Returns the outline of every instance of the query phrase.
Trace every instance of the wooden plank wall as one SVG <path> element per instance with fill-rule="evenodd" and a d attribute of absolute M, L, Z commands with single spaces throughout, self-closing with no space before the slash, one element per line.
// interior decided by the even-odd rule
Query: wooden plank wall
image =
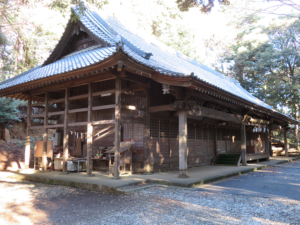
<path fill-rule="evenodd" d="M 150 138 L 149 145 L 150 157 L 152 157 L 153 169 L 156 171 L 162 171 L 166 170 L 177 169 L 179 165 L 178 130 L 178 122 L 176 121 L 161 120 L 152 118 L 150 121 Z M 188 166 L 197 166 L 210 164 L 215 155 L 214 134 L 214 127 L 209 125 L 193 124 L 188 123 Z"/>
<path fill-rule="evenodd" d="M 219 153 L 240 153 L 241 151 L 240 132 L 241 131 L 237 129 L 227 128 L 217 128 L 217 148 Z"/>

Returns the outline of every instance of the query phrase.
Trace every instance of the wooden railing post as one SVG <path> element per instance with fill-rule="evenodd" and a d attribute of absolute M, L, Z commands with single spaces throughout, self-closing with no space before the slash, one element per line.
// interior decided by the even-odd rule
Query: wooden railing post
<path fill-rule="evenodd" d="M 45 172 L 47 169 L 47 151 L 48 133 L 48 127 L 47 129 L 48 121 L 48 106 L 49 108 L 48 101 L 48 92 L 45 93 L 45 97 L 44 120 L 44 127 L 43 142 L 43 146 L 42 163 L 42 168 Z"/>
<path fill-rule="evenodd" d="M 242 164 L 243 166 L 247 166 L 247 161 L 246 146 L 246 127 L 244 123 L 242 123 L 241 126 L 241 152 Z"/>
<path fill-rule="evenodd" d="M 63 172 L 66 173 L 67 171 L 67 164 L 69 151 L 68 148 L 69 135 L 68 128 L 68 119 L 69 101 L 69 88 L 66 88 L 65 91 L 65 104 L 64 121 L 64 131 L 63 148 Z"/>
<path fill-rule="evenodd" d="M 143 138 L 144 146 L 143 160 L 144 164 L 144 173 L 147 174 L 151 172 L 150 161 L 149 146 L 150 128 L 150 116 L 149 112 L 150 102 L 150 88 L 147 88 L 145 91 L 146 95 L 145 100 L 145 106 L 146 108 L 145 113 L 146 119 L 146 123 L 144 126 L 144 140 Z M 149 86 L 149 83 L 148 84 Z"/>
<path fill-rule="evenodd" d="M 284 133 L 284 144 L 285 152 L 285 156 L 288 157 L 288 148 L 287 135 L 287 131 L 285 128 Z"/>
<path fill-rule="evenodd" d="M 30 94 L 28 98 L 27 116 L 27 121 L 26 138 L 25 155 L 25 168 L 27 169 L 29 168 L 30 160 L 30 134 L 31 118 L 32 108 L 31 103 L 32 105 L 32 98 Z M 34 161 L 35 163 L 35 160 Z M 34 166 L 35 168 L 35 165 Z"/>
<path fill-rule="evenodd" d="M 121 114 L 120 109 L 121 111 L 120 103 L 121 105 L 121 81 L 120 77 L 117 76 L 116 79 L 116 83 L 115 102 L 115 143 L 114 164 L 114 177 L 115 179 L 119 179 L 120 163 L 120 138 L 121 132 L 120 119 Z"/>
<path fill-rule="evenodd" d="M 268 161 L 270 156 L 269 147 L 269 135 L 268 126 L 266 126 L 265 137 L 265 151 L 268 155 L 267 159 Z"/>
<path fill-rule="evenodd" d="M 92 92 L 92 83 L 89 83 L 88 86 L 88 112 L 87 137 L 87 175 L 90 176 L 92 175 L 92 151 L 93 139 L 93 135 L 92 114 L 92 99 L 93 101 Z"/>
<path fill-rule="evenodd" d="M 186 111 L 179 111 L 178 118 L 179 116 L 179 176 L 177 177 L 181 178 L 185 178 L 189 177 L 187 173 L 187 115 Z"/>

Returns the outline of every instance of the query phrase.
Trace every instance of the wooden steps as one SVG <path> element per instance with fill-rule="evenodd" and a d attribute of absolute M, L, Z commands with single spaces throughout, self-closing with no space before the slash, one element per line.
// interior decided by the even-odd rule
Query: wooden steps
<path fill-rule="evenodd" d="M 218 154 L 215 158 L 212 164 L 214 165 L 218 165 L 235 166 L 239 166 L 241 159 L 241 154 L 237 153 L 232 153 L 230 154 Z"/>

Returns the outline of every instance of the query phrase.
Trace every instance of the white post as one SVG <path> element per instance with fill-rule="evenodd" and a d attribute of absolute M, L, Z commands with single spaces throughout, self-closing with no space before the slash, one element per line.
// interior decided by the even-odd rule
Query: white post
<path fill-rule="evenodd" d="M 114 179 L 119 179 L 120 167 L 120 142 L 121 130 L 120 121 L 121 111 L 120 113 L 121 107 L 121 81 L 120 77 L 116 77 L 116 83 L 115 102 L 115 143 L 114 164 Z"/>
<path fill-rule="evenodd" d="M 179 176 L 177 177 L 182 178 L 187 178 L 189 177 L 187 173 L 187 113 L 184 111 L 179 111 L 179 116 L 178 114 L 179 120 Z"/>
<path fill-rule="evenodd" d="M 27 117 L 27 121 L 26 138 L 25 155 L 25 169 L 27 169 L 29 168 L 30 160 L 30 134 L 31 118 L 32 107 L 31 106 L 32 102 L 31 95 L 29 95 L 28 100 Z M 34 161 L 35 163 L 35 160 Z M 35 165 L 34 166 L 35 168 Z"/>
<path fill-rule="evenodd" d="M 66 88 L 65 91 L 65 104 L 64 121 L 64 131 L 63 148 L 63 172 L 66 173 L 67 173 L 67 164 L 69 151 L 68 148 L 69 137 L 68 128 L 68 118 L 69 100 L 69 88 Z"/>
<path fill-rule="evenodd" d="M 43 142 L 43 146 L 42 163 L 42 167 L 45 172 L 47 169 L 47 151 L 48 133 L 48 127 L 47 129 L 48 123 L 48 92 L 46 92 L 45 95 L 45 104 L 44 121 L 44 127 Z"/>
<path fill-rule="evenodd" d="M 92 83 L 89 83 L 88 86 L 88 116 L 87 135 L 87 174 L 88 176 L 92 176 L 92 153 L 93 135 L 92 116 L 93 115 L 92 108 Z"/>
<path fill-rule="evenodd" d="M 245 124 L 242 123 L 241 126 L 241 152 L 242 164 L 243 166 L 247 166 L 247 161 L 246 146 L 246 128 Z"/>

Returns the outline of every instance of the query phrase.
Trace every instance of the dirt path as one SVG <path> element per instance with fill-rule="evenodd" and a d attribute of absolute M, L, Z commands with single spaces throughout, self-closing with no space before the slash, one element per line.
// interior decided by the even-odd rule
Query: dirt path
<path fill-rule="evenodd" d="M 125 195 L 119 196 L 99 193 L 60 186 L 54 186 L 31 182 L 14 180 L 15 179 L 2 179 L 0 182 L 0 224 L 121 224 L 300 224 L 300 201 L 291 198 L 257 197 L 245 195 L 200 190 L 196 188 L 189 189 L 170 187 L 154 187 L 140 191 L 130 195 Z M 281 177 L 286 168 L 271 168 L 264 170 L 265 176 L 271 176 L 274 180 L 274 173 Z M 260 176 L 253 176 L 263 173 L 260 171 L 245 176 L 252 176 L 253 182 L 259 182 Z M 295 180 L 294 184 L 300 185 L 299 180 Z M 236 176 L 233 181 L 240 178 Z"/>

